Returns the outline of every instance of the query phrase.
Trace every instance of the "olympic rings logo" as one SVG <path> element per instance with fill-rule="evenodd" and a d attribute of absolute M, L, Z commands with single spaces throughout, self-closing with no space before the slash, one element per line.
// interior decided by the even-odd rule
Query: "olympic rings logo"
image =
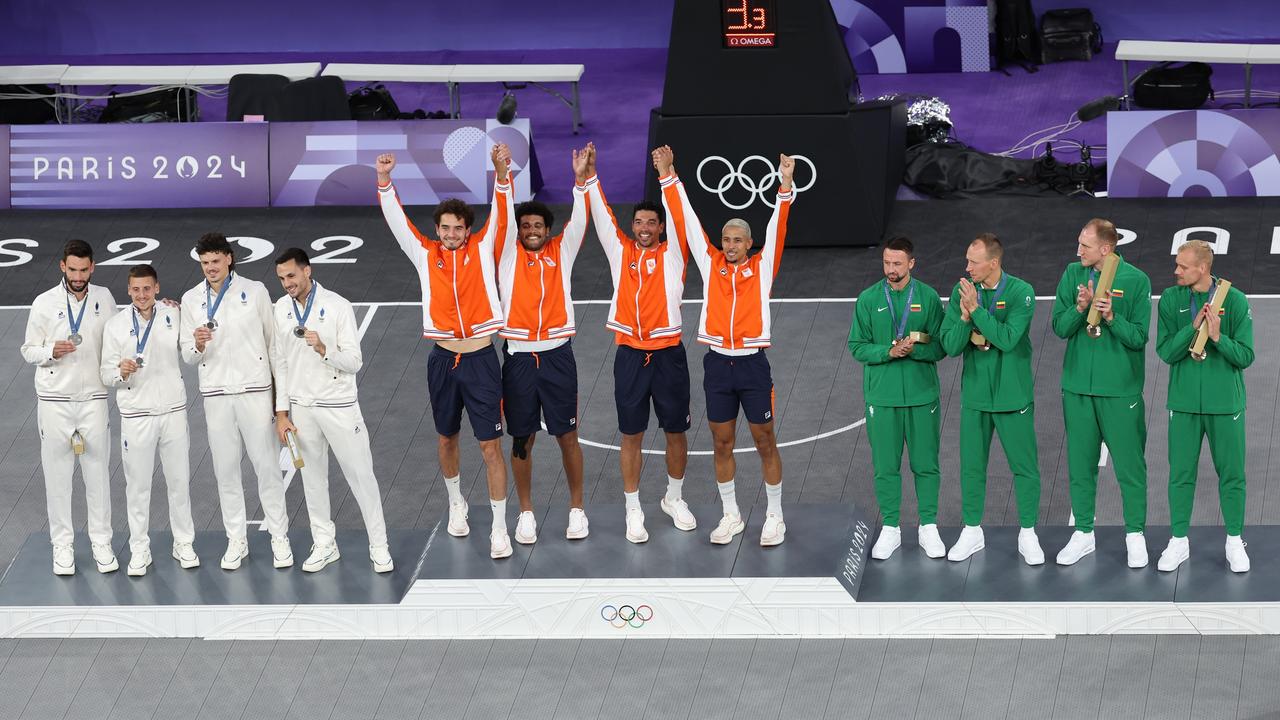
<path fill-rule="evenodd" d="M 696 174 L 699 185 L 707 192 L 717 195 L 725 206 L 734 210 L 743 210 L 753 204 L 758 198 L 771 208 L 775 207 L 775 202 L 766 194 L 772 187 L 781 182 L 781 174 L 768 159 L 760 155 L 751 155 L 744 158 L 736 167 L 727 159 L 721 156 L 712 155 L 704 158 L 697 167 Z M 809 168 L 809 179 L 806 185 L 793 187 L 793 191 L 797 193 L 806 191 L 813 187 L 817 176 L 816 165 L 804 155 L 791 155 L 797 163 L 804 162 Z M 712 161 L 723 163 L 726 171 L 724 175 L 712 186 L 707 183 L 703 176 L 705 166 Z M 736 184 L 748 193 L 746 202 L 736 205 L 726 198 L 726 192 L 732 189 Z M 753 161 L 757 161 L 767 167 L 767 171 L 758 181 L 746 174 L 745 169 Z"/>
<path fill-rule="evenodd" d="M 655 616 L 651 606 L 644 604 L 634 606 L 625 604 L 620 606 L 608 605 L 601 606 L 600 617 L 616 629 L 623 629 L 627 627 L 638 628 L 642 627 Z"/>

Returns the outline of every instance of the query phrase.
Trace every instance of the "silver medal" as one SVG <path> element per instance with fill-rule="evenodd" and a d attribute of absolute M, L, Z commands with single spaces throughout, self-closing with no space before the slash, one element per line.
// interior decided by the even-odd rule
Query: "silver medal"
<path fill-rule="evenodd" d="M 83 338 L 81 334 L 77 333 L 71 333 L 68 338 L 73 345 L 78 346 L 82 344 Z"/>
<path fill-rule="evenodd" d="M 294 336 L 298 338 L 304 338 L 307 331 L 305 326 L 299 325 L 294 328 L 293 331 Z"/>

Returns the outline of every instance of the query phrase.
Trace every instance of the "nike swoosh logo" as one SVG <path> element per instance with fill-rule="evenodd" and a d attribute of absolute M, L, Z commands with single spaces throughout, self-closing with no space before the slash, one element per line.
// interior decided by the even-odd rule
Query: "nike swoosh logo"
<path fill-rule="evenodd" d="M 1179 309 L 1179 311 L 1180 313 L 1184 313 L 1189 312 L 1189 308 L 1181 308 L 1183 309 Z"/>
<path fill-rule="evenodd" d="M 1237 414 L 1237 415 L 1233 417 L 1233 420 L 1238 420 L 1240 416 L 1242 413 L 1241 414 Z"/>
<path fill-rule="evenodd" d="M 1130 405 L 1129 408 L 1131 409 L 1135 408 L 1138 403 L 1136 401 L 1135 403 Z"/>
<path fill-rule="evenodd" d="M 887 306 L 885 307 L 881 307 L 877 309 L 877 312 L 882 312 L 886 310 L 887 310 Z"/>
<path fill-rule="evenodd" d="M 1028 408 L 1024 408 L 1019 414 L 1025 414 L 1029 408 L 1028 406 Z"/>
<path fill-rule="evenodd" d="M 931 414 L 937 413 L 936 412 L 938 408 L 936 407 L 938 406 L 934 406 L 931 410 Z"/>

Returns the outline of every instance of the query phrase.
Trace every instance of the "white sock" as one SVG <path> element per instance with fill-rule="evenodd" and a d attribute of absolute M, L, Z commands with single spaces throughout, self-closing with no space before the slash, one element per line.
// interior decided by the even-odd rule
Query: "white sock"
<path fill-rule="evenodd" d="M 640 509 L 639 491 L 638 490 L 634 492 L 624 492 L 625 504 L 627 510 Z"/>
<path fill-rule="evenodd" d="M 460 490 L 460 476 L 445 477 L 444 480 L 448 494 L 450 504 L 463 504 L 466 502 Z"/>
<path fill-rule="evenodd" d="M 718 483 L 718 488 L 725 514 L 741 516 L 736 499 L 736 494 L 735 481 L 731 479 L 730 481 L 722 483 Z"/>
<path fill-rule="evenodd" d="M 505 514 L 507 501 L 506 498 L 497 500 L 490 498 L 490 505 L 493 516 L 492 529 L 506 531 L 507 527 Z"/>
<path fill-rule="evenodd" d="M 767 500 L 767 513 L 773 514 L 779 517 L 783 516 L 782 507 L 782 487 L 780 482 L 776 485 L 765 484 Z"/>
<path fill-rule="evenodd" d="M 683 478 L 677 479 L 667 475 L 668 483 L 665 497 L 668 502 L 673 502 L 682 498 L 682 492 Z"/>

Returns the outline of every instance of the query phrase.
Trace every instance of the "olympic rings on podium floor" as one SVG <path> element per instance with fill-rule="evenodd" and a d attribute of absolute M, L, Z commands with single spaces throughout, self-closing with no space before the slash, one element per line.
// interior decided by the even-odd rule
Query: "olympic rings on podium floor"
<path fill-rule="evenodd" d="M 617 629 L 622 629 L 627 627 L 638 628 L 642 627 L 654 617 L 654 611 L 651 606 L 644 604 L 634 606 L 627 604 L 616 606 L 607 604 L 602 606 L 600 612 L 601 618 Z"/>

